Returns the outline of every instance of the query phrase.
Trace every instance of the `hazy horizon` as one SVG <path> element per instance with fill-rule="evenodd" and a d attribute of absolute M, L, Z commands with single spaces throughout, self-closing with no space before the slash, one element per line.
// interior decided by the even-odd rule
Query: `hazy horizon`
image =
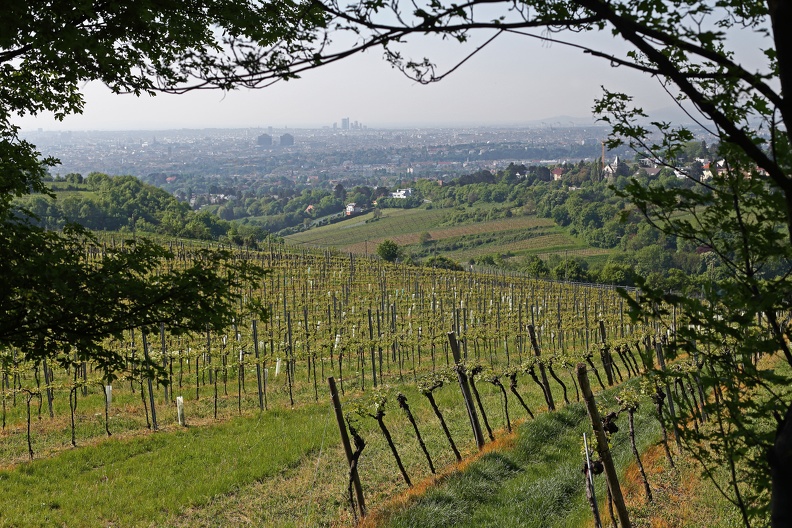
<path fill-rule="evenodd" d="M 99 131 L 225 128 L 327 128 L 347 117 L 370 128 L 453 128 L 491 126 L 520 127 L 546 121 L 548 125 L 563 126 L 550 121 L 566 115 L 577 121 L 589 118 L 595 99 L 602 94 L 601 86 L 613 91 L 623 91 L 634 96 L 637 105 L 650 111 L 668 109 L 673 103 L 656 79 L 624 67 L 614 68 L 606 61 L 585 54 L 578 50 L 515 36 L 504 36 L 486 48 L 441 82 L 422 86 L 392 68 L 375 52 L 361 54 L 305 73 L 302 78 L 276 84 L 262 90 L 216 91 L 195 91 L 180 95 L 161 94 L 155 97 L 113 94 L 100 83 L 86 83 L 83 88 L 86 104 L 84 114 L 67 116 L 61 123 L 47 115 L 18 117 L 13 121 L 26 131 L 45 130 Z M 467 45 L 419 41 L 410 48 L 414 57 L 428 55 L 442 68 L 452 66 L 470 52 L 473 41 Z M 599 49 L 615 53 L 623 50 L 620 43 L 607 33 L 587 35 L 587 42 Z M 759 60 L 752 44 L 745 53 L 751 62 Z"/>

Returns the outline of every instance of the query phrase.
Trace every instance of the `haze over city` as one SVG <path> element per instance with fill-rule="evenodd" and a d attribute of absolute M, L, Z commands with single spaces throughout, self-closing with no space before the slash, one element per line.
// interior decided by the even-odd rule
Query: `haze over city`
<path fill-rule="evenodd" d="M 140 96 L 116 95 L 97 82 L 85 85 L 86 106 L 82 115 L 68 116 L 60 123 L 48 115 L 21 117 L 16 121 L 24 130 L 110 130 L 227 127 L 327 127 L 348 115 L 372 128 L 442 126 L 524 125 L 565 116 L 581 119 L 591 118 L 591 109 L 603 86 L 611 90 L 623 90 L 636 96 L 636 101 L 649 111 L 673 105 L 656 81 L 649 77 L 623 68 L 612 68 L 606 61 L 588 56 L 579 50 L 532 39 L 504 36 L 491 44 L 442 81 L 431 85 L 419 85 L 391 67 L 376 50 L 308 72 L 300 79 L 279 83 L 262 90 L 240 90 L 232 92 L 206 91 L 177 95 Z M 436 62 L 440 70 L 448 70 L 474 48 L 453 43 L 434 43 L 425 49 L 416 44 L 411 50 L 415 57 L 427 55 Z M 615 48 L 612 36 L 596 36 L 605 49 Z"/>

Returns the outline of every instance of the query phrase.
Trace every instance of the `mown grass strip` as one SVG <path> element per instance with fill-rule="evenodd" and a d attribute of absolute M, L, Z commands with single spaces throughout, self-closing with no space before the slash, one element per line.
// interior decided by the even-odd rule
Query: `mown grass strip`
<path fill-rule="evenodd" d="M 325 420 L 330 406 L 309 406 L 300 409 L 271 411 L 254 418 L 242 418 L 207 427 L 188 428 L 123 440 L 109 440 L 95 446 L 70 450 L 50 459 L 33 461 L 0 473 L 0 481 L 3 491 L 0 507 L 0 526 L 150 526 L 184 508 L 203 505 L 214 497 L 232 492 L 242 486 L 264 479 L 300 462 L 306 454 L 318 450 L 322 442 L 322 435 L 317 425 Z"/>
<path fill-rule="evenodd" d="M 374 241 L 381 241 L 386 238 L 392 238 L 413 233 L 418 233 L 432 229 L 440 223 L 447 213 L 440 209 L 386 209 L 381 219 L 372 222 L 374 213 L 356 217 L 334 224 L 287 236 L 288 243 L 320 247 L 341 247 L 361 243 L 367 240 Z"/>
<path fill-rule="evenodd" d="M 561 527 L 582 525 L 591 515 L 584 493 L 582 434 L 591 430 L 584 406 L 573 404 L 553 413 L 544 413 L 520 426 L 513 449 L 485 454 L 462 472 L 454 474 L 400 511 L 385 512 L 383 525 L 393 527 L 478 527 L 485 526 L 514 527 Z M 639 449 L 644 449 L 659 439 L 659 427 L 652 414 L 651 404 L 645 403 L 636 417 Z M 626 420 L 619 420 L 621 429 L 612 439 L 612 452 L 619 471 L 623 472 L 633 459 L 630 451 Z M 617 389 L 596 396 L 601 405 L 616 409 L 612 398 Z M 601 502 L 605 495 L 603 477 L 597 477 L 597 495 Z M 601 507 L 601 513 L 607 516 L 605 507 Z"/>

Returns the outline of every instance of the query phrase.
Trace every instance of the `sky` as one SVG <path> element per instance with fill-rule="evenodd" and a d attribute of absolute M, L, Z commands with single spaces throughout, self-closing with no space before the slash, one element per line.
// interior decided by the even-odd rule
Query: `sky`
<path fill-rule="evenodd" d="M 372 51 L 305 73 L 302 78 L 276 84 L 262 90 L 203 91 L 177 95 L 161 94 L 155 97 L 111 94 L 102 84 L 90 83 L 83 86 L 87 104 L 83 114 L 69 116 L 61 123 L 46 115 L 16 119 L 23 130 L 152 130 L 182 128 L 230 128 L 263 127 L 318 128 L 339 123 L 345 116 L 370 128 L 393 128 L 443 126 L 519 126 L 541 121 L 560 126 L 565 124 L 563 116 L 582 118 L 590 116 L 594 101 L 602 92 L 601 86 L 635 95 L 637 103 L 647 110 L 663 109 L 673 105 L 656 80 L 623 67 L 613 68 L 605 60 L 589 56 L 578 50 L 525 37 L 507 35 L 498 39 L 445 79 L 432 85 L 419 85 L 391 67 L 378 51 Z M 415 57 L 429 56 L 438 66 L 452 66 L 472 50 L 476 42 L 467 44 L 415 41 L 408 50 Z M 609 34 L 601 33 L 587 37 L 598 49 L 619 50 L 621 45 Z"/>

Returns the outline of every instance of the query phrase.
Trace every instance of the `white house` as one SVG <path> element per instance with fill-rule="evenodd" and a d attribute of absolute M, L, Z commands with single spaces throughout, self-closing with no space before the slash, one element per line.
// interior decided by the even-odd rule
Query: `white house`
<path fill-rule="evenodd" d="M 603 176 L 610 178 L 614 177 L 619 167 L 620 162 L 618 156 L 616 156 L 612 164 L 606 164 L 603 168 Z"/>
<path fill-rule="evenodd" d="M 413 188 L 407 188 L 405 189 L 398 189 L 397 191 L 390 193 L 390 198 L 405 199 L 413 195 Z"/>
<path fill-rule="evenodd" d="M 360 213 L 364 210 L 355 203 L 349 203 L 346 207 L 345 213 L 348 217 L 354 214 Z"/>

